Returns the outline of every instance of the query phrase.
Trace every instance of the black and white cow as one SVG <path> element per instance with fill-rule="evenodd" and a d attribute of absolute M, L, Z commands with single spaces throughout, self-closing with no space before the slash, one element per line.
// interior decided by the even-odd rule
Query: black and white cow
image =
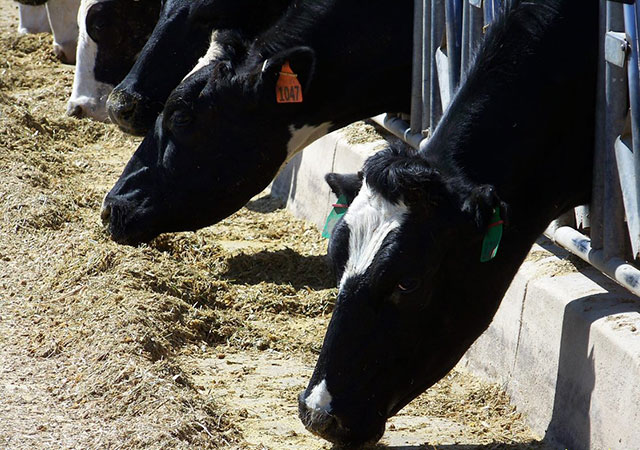
<path fill-rule="evenodd" d="M 68 64 L 74 64 L 76 57 L 76 49 L 78 37 L 78 28 L 76 20 L 80 0 L 17 0 L 20 5 L 20 32 L 46 32 L 51 30 L 54 38 L 53 48 L 55 56 L 62 62 Z M 49 25 L 48 30 L 43 21 L 43 5 L 46 10 L 46 17 Z M 27 26 L 33 26 L 33 31 L 32 31 Z M 27 17 L 30 13 L 32 15 L 27 21 Z"/>
<path fill-rule="evenodd" d="M 299 396 L 300 418 L 310 431 L 334 443 L 351 446 L 377 441 L 383 434 L 386 420 L 449 372 L 473 342 L 487 328 L 507 288 L 534 241 L 554 217 L 590 199 L 594 131 L 598 40 L 598 1 L 542 0 L 520 2 L 491 26 L 466 79 L 434 133 L 418 153 L 388 149 L 366 160 L 359 188 L 354 189 L 352 175 L 345 192 L 354 200 L 332 234 L 329 252 L 339 280 L 339 295 L 314 372 L 306 390 Z M 341 177 L 334 174 L 329 179 L 335 191 L 343 192 Z M 559 44 L 571 46 L 570 52 L 557 52 Z M 496 238 L 504 226 L 503 239 Z M 491 251 L 499 241 L 497 255 Z"/>
<path fill-rule="evenodd" d="M 161 0 L 82 0 L 77 19 L 79 26 L 79 40 L 77 54 L 77 60 L 72 93 L 67 105 L 67 114 L 76 117 L 87 117 L 102 121 L 107 121 L 106 101 L 114 86 L 122 81 L 135 62 L 137 57 L 150 35 L 157 21 L 161 5 Z"/>
<path fill-rule="evenodd" d="M 172 93 L 161 116 L 126 166 L 122 175 L 104 201 L 102 216 L 112 238 L 118 242 L 132 244 L 150 240 L 161 232 L 197 229 L 214 223 L 232 214 L 268 185 L 288 158 L 322 135 L 360 119 L 386 111 L 407 111 L 409 107 L 413 0 L 402 0 L 389 7 L 387 0 L 309 0 L 298 2 L 268 31 L 257 39 L 245 60 L 239 65 L 221 62 L 208 65 L 190 75 Z M 283 103 L 277 88 L 283 79 L 299 81 L 301 95 L 299 103 Z M 288 62 L 295 75 L 282 75 Z"/>
<path fill-rule="evenodd" d="M 216 59 L 237 59 L 240 55 L 234 50 L 237 46 L 236 40 L 250 40 L 280 17 L 292 0 L 166 0 L 156 27 L 135 64 L 109 97 L 107 105 L 110 119 L 125 132 L 136 135 L 143 135 L 151 128 L 170 93 L 190 71 L 196 70 Z"/>

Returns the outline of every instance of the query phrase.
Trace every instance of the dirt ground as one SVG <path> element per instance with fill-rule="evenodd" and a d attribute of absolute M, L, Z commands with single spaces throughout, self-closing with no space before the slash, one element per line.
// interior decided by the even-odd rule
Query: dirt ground
<path fill-rule="evenodd" d="M 107 238 L 98 220 L 101 201 L 140 140 L 125 136 L 111 125 L 65 117 L 65 103 L 71 91 L 73 68 L 54 61 L 49 35 L 21 36 L 17 35 L 17 8 L 11 0 L 0 0 L 0 448 L 172 448 L 327 449 L 331 446 L 306 432 L 297 418 L 296 394 L 305 387 L 318 353 L 337 290 L 324 262 L 326 244 L 313 226 L 290 216 L 268 193 L 258 197 L 231 218 L 199 232 L 163 236 L 139 248 L 118 246 Z M 543 449 L 498 387 L 484 384 L 462 372 L 454 371 L 391 420 L 380 448 L 411 449 Z"/>

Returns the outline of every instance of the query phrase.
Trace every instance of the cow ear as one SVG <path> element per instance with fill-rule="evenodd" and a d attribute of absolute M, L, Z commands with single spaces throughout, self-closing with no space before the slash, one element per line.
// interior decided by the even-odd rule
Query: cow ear
<path fill-rule="evenodd" d="M 362 185 L 362 173 L 360 172 L 356 174 L 346 174 L 330 173 L 325 176 L 326 181 L 335 195 L 339 198 L 340 196 L 344 195 L 348 204 L 351 204 L 353 200 L 357 195 Z"/>
<path fill-rule="evenodd" d="M 463 211 L 470 215 L 473 222 L 477 228 L 482 234 L 486 233 L 488 229 L 496 220 L 507 225 L 508 219 L 508 205 L 500 199 L 496 192 L 496 189 L 491 185 L 481 185 L 473 188 L 466 199 L 463 204 Z M 496 212 L 499 212 L 499 219 L 496 219 Z"/>
<path fill-rule="evenodd" d="M 264 61 L 262 69 L 262 79 L 269 84 L 275 85 L 285 64 L 288 63 L 293 73 L 301 84 L 303 95 L 308 91 L 315 69 L 315 53 L 310 47 L 300 46 L 281 51 Z"/>

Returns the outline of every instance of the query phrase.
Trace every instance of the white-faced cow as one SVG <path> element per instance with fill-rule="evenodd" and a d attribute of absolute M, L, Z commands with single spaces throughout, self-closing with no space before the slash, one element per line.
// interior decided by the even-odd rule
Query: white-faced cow
<path fill-rule="evenodd" d="M 199 67 L 216 59 L 236 60 L 244 55 L 244 47 L 238 52 L 239 41 L 249 41 L 280 17 L 292 0 L 166 0 L 156 27 L 129 74 L 120 82 L 109 97 L 107 105 L 109 116 L 124 132 L 136 135 L 143 135 L 151 128 L 170 93 L 195 66 Z"/>
<path fill-rule="evenodd" d="M 388 149 L 369 158 L 364 167 L 359 188 L 353 189 L 353 175 L 344 193 L 340 176 L 334 174 L 328 179 L 336 191 L 353 198 L 349 209 L 333 231 L 329 251 L 339 282 L 339 294 L 317 364 L 306 390 L 299 397 L 300 418 L 311 432 L 340 445 L 358 445 L 377 441 L 383 434 L 386 420 L 445 375 L 481 333 L 488 327 L 505 291 L 530 248 L 552 219 L 590 198 L 595 123 L 595 104 L 598 40 L 598 1 L 543 0 L 519 2 L 491 26 L 465 81 L 435 131 L 419 153 Z M 557 51 L 559 46 L 569 46 L 571 51 Z"/>
<path fill-rule="evenodd" d="M 80 2 L 80 0 L 17 0 L 20 4 L 29 7 L 37 7 L 29 11 L 34 16 L 27 21 L 34 26 L 34 30 L 30 31 L 25 25 L 24 30 L 26 32 L 48 31 L 42 21 L 42 10 L 43 4 L 46 9 L 47 20 L 54 37 L 53 49 L 56 56 L 61 62 L 68 64 L 74 64 L 76 57 L 76 50 L 78 35 L 78 29 L 76 18 Z M 27 12 L 20 8 L 21 32 L 23 27 L 23 20 L 27 20 L 23 15 Z"/>
<path fill-rule="evenodd" d="M 316 138 L 359 119 L 386 111 L 405 111 L 409 108 L 413 1 L 407 0 L 398 1 L 391 8 L 386 0 L 310 0 L 297 2 L 269 31 L 257 38 L 244 62 L 236 66 L 227 62 L 212 63 L 190 75 L 172 93 L 156 123 L 125 168 L 124 172 L 104 201 L 102 216 L 113 239 L 122 243 L 134 244 L 151 239 L 161 232 L 197 229 L 214 223 L 232 214 L 268 185 L 285 161 Z M 283 98 L 283 91 L 288 85 L 298 89 L 299 98 Z"/>
<path fill-rule="evenodd" d="M 77 20 L 79 25 L 79 40 L 77 54 L 77 60 L 72 93 L 67 105 L 67 114 L 76 117 L 87 117 L 102 121 L 107 121 L 106 100 L 114 86 L 118 84 L 130 70 L 156 24 L 161 5 L 161 0 L 82 0 Z"/>
<path fill-rule="evenodd" d="M 20 3 L 18 4 L 19 10 L 19 24 L 18 33 L 23 34 L 50 33 L 51 29 L 49 24 L 46 7 L 43 5 L 29 5 Z"/>

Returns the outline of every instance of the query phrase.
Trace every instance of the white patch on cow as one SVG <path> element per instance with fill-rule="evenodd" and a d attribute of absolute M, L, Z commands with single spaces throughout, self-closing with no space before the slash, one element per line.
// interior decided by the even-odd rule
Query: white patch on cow
<path fill-rule="evenodd" d="M 344 217 L 350 231 L 349 240 L 349 255 L 340 284 L 340 290 L 348 278 L 365 273 L 379 251 L 385 239 L 390 232 L 402 225 L 409 211 L 407 206 L 401 201 L 395 204 L 388 201 L 378 193 L 374 192 L 368 185 L 365 179 L 359 192 L 351 204 Z"/>
<path fill-rule="evenodd" d="M 19 10 L 19 27 L 18 31 L 20 34 L 24 34 L 47 33 L 51 31 L 45 5 L 30 5 L 18 4 Z"/>
<path fill-rule="evenodd" d="M 200 58 L 197 63 L 195 67 L 183 78 L 183 80 L 187 78 L 199 70 L 211 63 L 211 62 L 224 56 L 223 48 L 218 41 L 218 31 L 214 30 L 212 34 L 209 47 L 205 55 Z"/>
<path fill-rule="evenodd" d="M 294 155 L 319 138 L 328 134 L 332 124 L 331 122 L 326 122 L 316 126 L 304 125 L 298 129 L 292 125 L 289 126 L 289 130 L 291 134 L 291 137 L 287 145 L 287 160 L 294 156 Z"/>
<path fill-rule="evenodd" d="M 93 5 L 107 0 L 82 0 L 77 17 L 77 21 L 79 25 L 79 39 L 77 51 L 77 60 L 72 93 L 67 106 L 67 114 L 83 117 L 89 117 L 101 121 L 107 121 L 108 117 L 106 107 L 106 101 L 114 86 L 95 80 L 94 70 L 98 49 L 97 44 L 89 36 L 86 29 L 86 18 L 88 11 Z"/>
<path fill-rule="evenodd" d="M 49 22 L 54 38 L 54 51 L 60 60 L 65 63 L 73 64 L 76 60 L 76 49 L 79 31 L 77 19 L 80 3 L 76 0 L 49 0 L 46 5 Z"/>
<path fill-rule="evenodd" d="M 332 399 L 332 397 L 327 388 L 326 380 L 323 379 L 320 383 L 315 386 L 305 400 L 306 406 L 312 411 L 316 411 L 329 412 Z"/>

